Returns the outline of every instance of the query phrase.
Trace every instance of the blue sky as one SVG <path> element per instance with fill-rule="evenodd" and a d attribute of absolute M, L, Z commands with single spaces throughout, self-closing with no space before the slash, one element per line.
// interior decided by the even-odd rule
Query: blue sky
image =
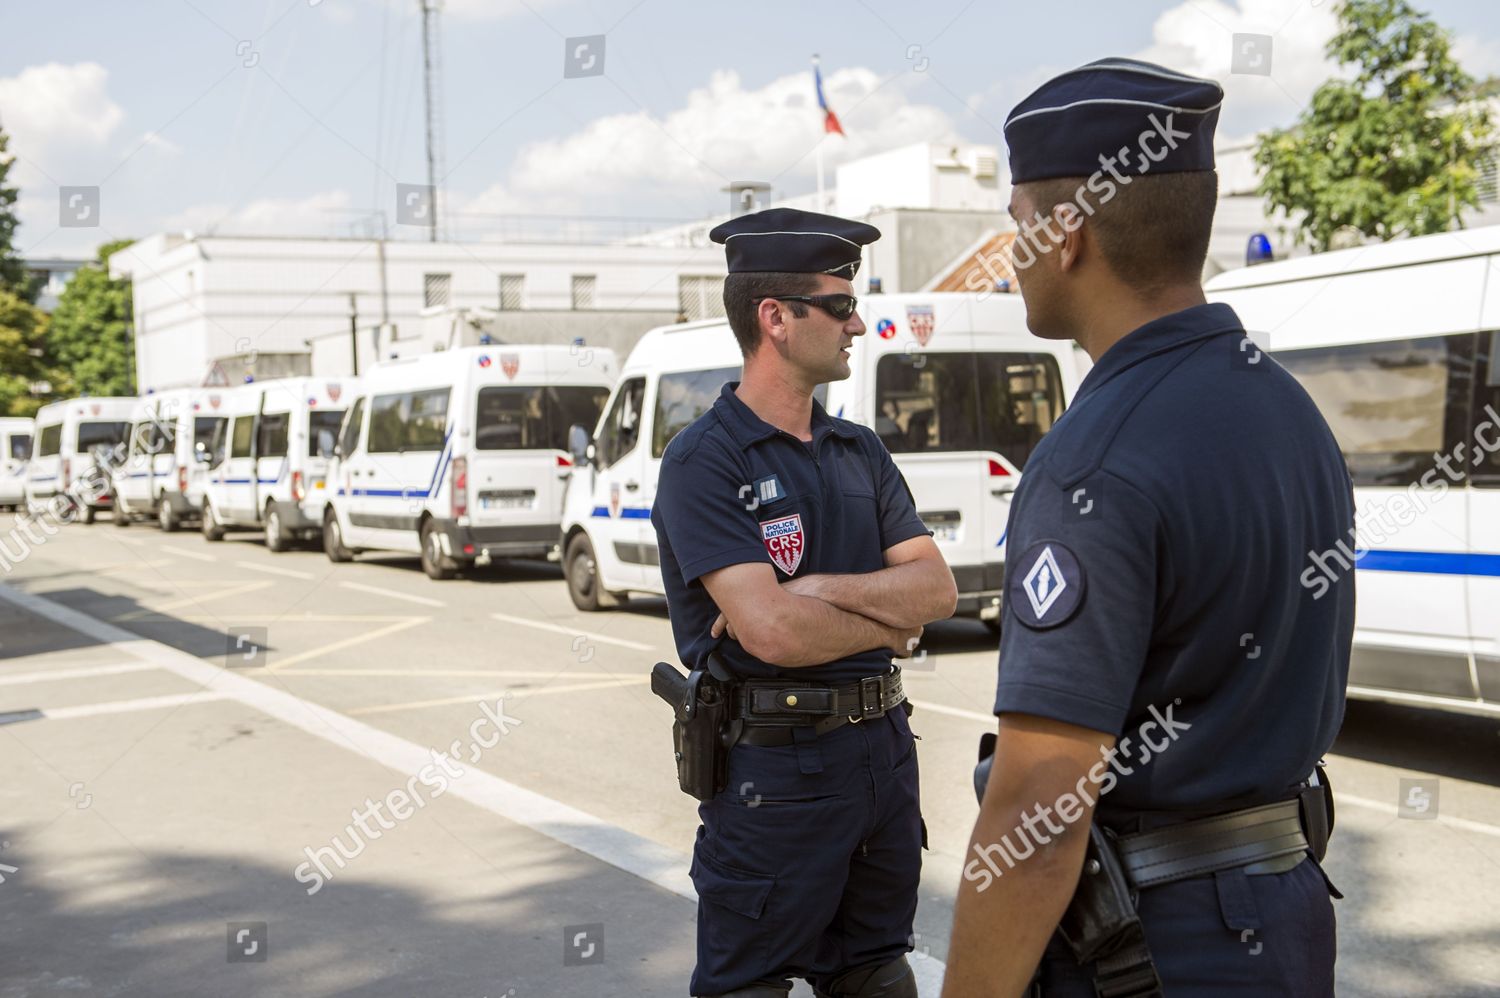
<path fill-rule="evenodd" d="M 813 189 L 815 145 L 822 140 L 829 164 L 919 140 L 1002 143 L 998 130 L 1009 107 L 1050 74 L 1105 55 L 1139 55 L 1225 81 L 1228 97 L 1220 128 L 1221 141 L 1290 122 L 1331 67 L 1321 59 L 1335 0 L 1145 0 L 1001 4 L 991 0 L 833 0 L 740 4 L 667 0 L 447 0 L 442 20 L 447 198 L 455 236 L 500 232 L 516 214 L 598 215 L 685 219 L 720 211 L 727 179 L 769 180 L 785 195 Z M 376 208 L 392 214 L 396 183 L 425 183 L 418 0 L 79 0 L 65 5 L 10 3 L 0 43 L 0 118 L 19 162 L 11 177 L 23 186 L 21 250 L 35 256 L 87 254 L 103 239 L 189 227 L 195 231 L 354 234 Z M 1500 5 L 1476 0 L 1431 0 L 1421 5 L 1452 33 L 1471 73 L 1500 73 Z M 101 228 L 58 228 L 59 185 L 101 186 Z M 1231 75 L 1232 36 L 1239 31 L 1273 36 L 1270 76 Z M 565 38 L 604 34 L 604 75 L 564 80 Z M 849 135 L 824 139 L 812 92 L 809 56 L 820 52 L 828 94 Z"/>

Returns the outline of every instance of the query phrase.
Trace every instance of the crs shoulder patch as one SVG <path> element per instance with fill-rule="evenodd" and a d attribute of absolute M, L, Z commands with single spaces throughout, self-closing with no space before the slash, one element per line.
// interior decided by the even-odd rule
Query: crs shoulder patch
<path fill-rule="evenodd" d="M 1007 599 L 1017 618 L 1026 626 L 1036 629 L 1046 629 L 1060 625 L 1072 617 L 1082 603 L 1086 587 L 1086 576 L 1074 553 L 1058 540 L 1038 541 L 1025 550 L 1015 564 L 1008 588 Z"/>

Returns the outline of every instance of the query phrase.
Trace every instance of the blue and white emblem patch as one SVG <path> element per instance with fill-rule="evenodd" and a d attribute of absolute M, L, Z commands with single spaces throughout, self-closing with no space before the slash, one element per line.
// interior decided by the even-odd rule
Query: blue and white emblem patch
<path fill-rule="evenodd" d="M 1085 577 L 1076 557 L 1066 546 L 1057 541 L 1041 541 L 1028 548 L 1018 560 L 1008 596 L 1011 608 L 1023 624 L 1038 629 L 1054 627 L 1068 620 L 1081 604 L 1085 588 Z"/>

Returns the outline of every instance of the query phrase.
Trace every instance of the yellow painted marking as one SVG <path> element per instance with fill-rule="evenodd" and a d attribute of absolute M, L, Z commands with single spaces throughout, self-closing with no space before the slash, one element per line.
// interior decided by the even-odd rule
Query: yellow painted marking
<path fill-rule="evenodd" d="M 286 658 L 278 658 L 265 669 L 269 672 L 274 672 L 291 665 L 316 658 L 323 655 L 374 640 L 428 622 L 433 618 L 424 616 L 403 619 L 383 627 L 324 645 Z"/>

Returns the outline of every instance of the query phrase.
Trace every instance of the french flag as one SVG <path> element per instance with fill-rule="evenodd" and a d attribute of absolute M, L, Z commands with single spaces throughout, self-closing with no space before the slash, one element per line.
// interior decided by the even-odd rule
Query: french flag
<path fill-rule="evenodd" d="M 815 56 L 814 63 L 815 86 L 818 104 L 825 114 L 825 133 L 836 133 L 842 136 L 845 134 L 837 117 L 826 101 L 818 61 Z"/>

